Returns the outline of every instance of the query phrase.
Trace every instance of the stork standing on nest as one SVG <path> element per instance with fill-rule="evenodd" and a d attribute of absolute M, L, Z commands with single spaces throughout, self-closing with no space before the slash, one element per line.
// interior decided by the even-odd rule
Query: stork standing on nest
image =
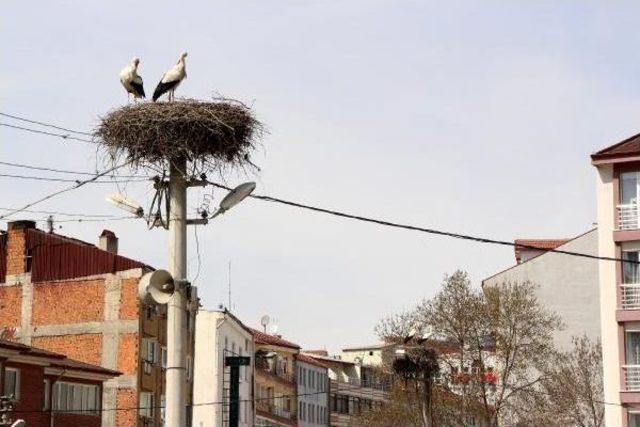
<path fill-rule="evenodd" d="M 174 66 L 165 73 L 156 88 L 153 95 L 153 100 L 154 102 L 163 95 L 168 92 L 168 101 L 174 101 L 174 94 L 175 90 L 186 77 L 186 68 L 185 59 L 188 53 L 184 52 Z"/>
<path fill-rule="evenodd" d="M 130 95 L 133 95 L 134 101 L 138 98 L 145 98 L 142 78 L 138 75 L 137 71 L 140 60 L 135 56 L 130 63 L 125 67 L 122 70 L 119 75 L 121 83 L 128 93 L 128 100 Z"/>

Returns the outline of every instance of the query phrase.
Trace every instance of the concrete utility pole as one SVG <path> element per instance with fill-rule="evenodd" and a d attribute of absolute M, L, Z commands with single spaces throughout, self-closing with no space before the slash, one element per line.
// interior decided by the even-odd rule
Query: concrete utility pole
<path fill-rule="evenodd" d="M 186 338 L 187 294 L 186 285 L 187 263 L 186 230 L 187 223 L 186 214 L 187 185 L 184 174 L 186 173 L 186 161 L 184 158 L 172 163 L 170 167 L 169 188 L 170 205 L 169 222 L 169 269 L 174 279 L 175 291 L 167 306 L 167 359 L 166 382 L 166 427 L 186 427 L 186 421 Z"/>

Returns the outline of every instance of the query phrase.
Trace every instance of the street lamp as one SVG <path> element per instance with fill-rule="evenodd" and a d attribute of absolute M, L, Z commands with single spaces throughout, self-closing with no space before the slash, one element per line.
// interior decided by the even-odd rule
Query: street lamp
<path fill-rule="evenodd" d="M 235 188 L 228 193 L 221 201 L 218 210 L 213 214 L 212 218 L 224 213 L 242 201 L 252 193 L 256 187 L 255 182 L 248 182 L 240 185 Z"/>

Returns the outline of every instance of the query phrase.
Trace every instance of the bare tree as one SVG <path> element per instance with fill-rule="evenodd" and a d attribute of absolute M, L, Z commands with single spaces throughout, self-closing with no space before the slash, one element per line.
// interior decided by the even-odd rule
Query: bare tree
<path fill-rule="evenodd" d="M 383 320 L 377 330 L 386 332 L 382 337 L 387 339 L 393 335 L 393 328 L 397 327 L 397 337 L 402 337 L 407 324 L 420 325 L 423 329 L 429 328 L 435 331 L 435 336 L 422 344 L 436 348 L 441 368 L 439 385 L 443 392 L 456 398 L 449 399 L 447 425 L 464 426 L 468 424 L 470 414 L 480 419 L 485 426 L 494 427 L 517 421 L 517 403 L 529 396 L 535 396 L 536 387 L 546 377 L 542 368 L 545 361 L 554 354 L 552 334 L 562 326 L 559 317 L 541 306 L 535 295 L 535 286 L 530 283 L 507 283 L 483 290 L 473 289 L 466 272 L 456 271 L 445 279 L 439 292 L 432 298 L 421 302 L 413 311 L 403 314 L 400 318 Z"/>
<path fill-rule="evenodd" d="M 549 363 L 545 369 L 546 378 L 541 382 L 534 400 L 520 406 L 521 410 L 521 426 L 545 425 L 556 427 L 574 426 L 579 427 L 602 427 L 604 423 L 602 352 L 600 343 L 591 341 L 587 336 L 573 337 L 573 345 L 570 351 L 560 353 Z"/>

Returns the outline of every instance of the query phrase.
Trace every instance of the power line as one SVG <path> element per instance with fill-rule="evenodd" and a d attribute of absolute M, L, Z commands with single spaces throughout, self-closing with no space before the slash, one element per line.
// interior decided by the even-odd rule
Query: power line
<path fill-rule="evenodd" d="M 16 163 L 10 162 L 0 161 L 0 165 L 3 165 L 12 167 L 23 168 L 32 170 L 45 171 L 57 173 L 78 175 L 91 176 L 100 171 L 92 172 L 75 171 L 71 170 L 52 168 L 48 167 L 31 165 L 20 163 Z M 147 178 L 143 175 L 115 175 L 116 178 Z"/>
<path fill-rule="evenodd" d="M 22 212 L 31 213 L 52 215 L 69 216 L 78 217 L 95 218 L 112 219 L 118 217 L 114 215 L 98 214 L 94 214 L 76 213 L 55 211 L 41 210 L 33 210 L 23 209 Z M 12 211 L 17 208 L 0 207 L 0 211 Z"/>
<path fill-rule="evenodd" d="M 61 138 L 65 140 L 70 140 L 89 143 L 94 143 L 91 140 L 72 136 L 69 134 L 63 134 L 45 131 L 35 129 L 26 127 L 9 124 L 8 123 L 0 122 L 0 126 L 6 127 L 18 130 L 50 136 L 57 137 Z"/>
<path fill-rule="evenodd" d="M 0 112 L 0 116 L 2 116 L 29 123 L 64 131 L 67 132 L 72 133 L 89 136 L 93 136 L 93 134 L 88 132 L 75 130 L 66 128 L 56 125 L 31 119 L 26 118 L 19 116 L 13 115 L 6 113 Z"/>
<path fill-rule="evenodd" d="M 328 214 L 334 216 L 395 228 L 397 228 L 464 240 L 473 241 L 481 243 L 514 247 L 535 250 L 541 249 L 532 245 L 518 244 L 512 242 L 451 232 L 405 224 L 356 215 L 320 207 L 308 205 L 265 195 L 252 194 L 248 197 L 265 201 L 282 204 L 302 209 Z M 599 260 L 622 262 L 630 264 L 640 264 L 640 261 L 633 261 L 615 257 L 608 257 L 558 249 L 551 249 L 546 251 L 573 256 Z M 225 190 L 232 191 L 232 188 L 212 181 L 206 181 L 211 185 Z"/>
<path fill-rule="evenodd" d="M 21 179 L 43 181 L 54 182 L 58 182 L 77 183 L 81 182 L 80 180 L 63 178 L 55 178 L 35 176 L 26 175 L 4 174 L 0 173 L 0 177 L 8 178 Z M 96 180 L 90 182 L 93 184 L 121 183 L 144 182 L 150 179 L 146 178 L 144 179 L 127 179 L 119 180 L 115 179 L 111 180 Z"/>
<path fill-rule="evenodd" d="M 0 215 L 0 219 L 4 219 L 31 207 L 37 204 L 41 203 L 54 197 L 61 194 L 77 189 L 86 184 L 90 183 L 107 174 L 124 167 L 132 163 L 136 159 L 132 159 L 126 162 L 108 169 L 108 170 L 96 174 L 91 178 L 82 181 L 78 181 L 75 185 L 58 190 L 32 202 L 28 203 L 22 207 L 14 210 L 6 214 Z"/>

